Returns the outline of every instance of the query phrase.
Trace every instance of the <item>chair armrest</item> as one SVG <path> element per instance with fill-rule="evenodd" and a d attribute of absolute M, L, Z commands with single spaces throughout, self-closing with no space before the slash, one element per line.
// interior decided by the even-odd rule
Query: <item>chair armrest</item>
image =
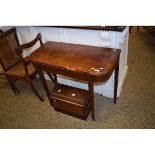
<path fill-rule="evenodd" d="M 33 46 L 37 41 L 40 41 L 40 45 L 43 46 L 41 34 L 39 32 L 35 39 L 30 42 L 23 44 L 17 47 L 15 50 L 18 54 L 22 54 L 23 53 L 23 49 L 29 48 Z"/>
<path fill-rule="evenodd" d="M 0 34 L 3 33 L 3 32 L 0 28 Z"/>

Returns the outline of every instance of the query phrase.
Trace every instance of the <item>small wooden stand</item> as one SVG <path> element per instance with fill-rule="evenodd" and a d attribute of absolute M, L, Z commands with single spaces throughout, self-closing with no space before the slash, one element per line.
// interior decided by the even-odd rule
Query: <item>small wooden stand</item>
<path fill-rule="evenodd" d="M 57 111 L 73 116 L 81 119 L 86 120 L 87 117 L 90 112 L 90 106 L 91 108 L 90 102 L 90 98 L 89 91 L 65 85 L 59 84 L 55 86 L 54 87 L 51 93 L 51 97 L 54 109 Z"/>

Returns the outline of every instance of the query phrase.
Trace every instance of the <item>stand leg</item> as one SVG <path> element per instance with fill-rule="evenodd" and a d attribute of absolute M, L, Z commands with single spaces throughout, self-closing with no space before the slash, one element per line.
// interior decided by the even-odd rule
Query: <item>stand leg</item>
<path fill-rule="evenodd" d="M 117 92 L 118 80 L 119 66 L 119 60 L 118 60 L 115 70 L 115 76 L 114 89 L 114 102 L 116 105 L 117 97 Z"/>
<path fill-rule="evenodd" d="M 88 82 L 88 89 L 90 93 L 90 98 L 91 110 L 92 116 L 92 120 L 95 121 L 95 114 L 94 101 L 94 87 L 93 78 L 91 77 L 89 77 Z"/>

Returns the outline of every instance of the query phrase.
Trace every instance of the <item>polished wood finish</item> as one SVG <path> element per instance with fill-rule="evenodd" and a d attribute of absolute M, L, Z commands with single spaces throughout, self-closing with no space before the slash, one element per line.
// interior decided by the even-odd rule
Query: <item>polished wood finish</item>
<path fill-rule="evenodd" d="M 41 45 L 43 45 L 42 41 L 41 40 L 41 36 L 39 33 L 37 36 L 34 40 L 26 44 L 22 45 L 19 44 L 18 36 L 17 35 L 16 30 L 17 29 L 13 28 L 9 30 L 0 35 L 0 62 L 3 68 L 4 74 L 8 81 L 14 93 L 18 95 L 19 91 L 16 87 L 14 82 L 17 80 L 22 80 L 27 81 L 27 82 L 37 97 L 42 101 L 43 101 L 42 97 L 39 95 L 32 83 L 32 79 L 34 78 L 37 73 L 36 71 L 29 60 L 28 61 L 28 57 L 24 59 L 22 54 L 24 49 L 32 46 L 39 40 Z"/>
<path fill-rule="evenodd" d="M 116 90 L 117 85 L 118 75 L 118 66 L 119 62 L 120 50 L 118 49 L 106 48 L 93 46 L 64 43 L 48 41 L 34 52 L 30 55 L 29 59 L 34 65 L 34 66 L 39 73 L 42 83 L 49 100 L 52 106 L 52 101 L 50 95 L 43 73 L 43 71 L 45 71 L 49 73 L 51 72 L 52 73 L 70 77 L 88 82 L 88 90 L 90 94 L 91 102 L 90 100 L 91 106 L 92 119 L 95 120 L 94 96 L 94 82 L 104 82 L 109 79 L 111 75 L 114 70 L 116 71 L 115 80 L 115 96 L 114 101 L 116 101 L 117 93 L 117 88 Z"/>
<path fill-rule="evenodd" d="M 82 45 L 65 43 L 55 42 L 48 41 L 41 47 L 31 54 L 30 58 L 31 62 L 36 63 L 41 66 L 40 67 L 41 69 L 44 68 L 49 71 L 50 69 L 52 73 L 58 74 L 59 71 L 61 73 L 60 74 L 65 76 L 69 75 L 75 79 L 78 75 L 80 79 L 85 81 L 89 78 L 86 76 L 91 75 L 93 78 L 94 82 L 103 82 L 109 79 L 117 63 L 116 59 L 118 58 L 120 54 L 120 49 L 105 48 L 93 46 Z M 43 63 L 47 65 L 42 65 Z"/>
<path fill-rule="evenodd" d="M 90 112 L 90 98 L 89 91 L 65 85 L 60 84 L 56 84 L 58 85 L 55 85 L 53 89 L 52 88 L 51 96 L 53 103 L 54 109 L 58 111 L 62 112 L 66 114 L 72 115 L 72 116 L 80 118 L 85 120 Z"/>

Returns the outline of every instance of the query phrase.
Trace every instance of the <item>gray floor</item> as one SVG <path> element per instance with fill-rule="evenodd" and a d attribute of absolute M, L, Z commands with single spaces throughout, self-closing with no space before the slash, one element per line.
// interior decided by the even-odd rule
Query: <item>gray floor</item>
<path fill-rule="evenodd" d="M 21 92 L 21 95 L 15 96 L 7 85 L 0 84 L 0 128 L 155 128 L 155 37 L 153 37 L 147 32 L 143 30 L 139 33 L 134 32 L 130 34 L 129 45 L 128 65 L 129 69 L 123 88 L 123 92 L 116 105 L 113 104 L 113 100 L 108 98 L 103 97 L 99 95 L 95 94 L 96 116 L 96 121 L 92 121 L 90 115 L 87 121 L 80 120 L 57 112 L 53 110 L 48 101 L 43 91 L 39 80 L 34 81 L 36 86 L 40 93 L 42 93 L 46 101 L 42 103 L 36 98 L 27 85 L 23 82 L 17 82 L 17 86 Z"/>

